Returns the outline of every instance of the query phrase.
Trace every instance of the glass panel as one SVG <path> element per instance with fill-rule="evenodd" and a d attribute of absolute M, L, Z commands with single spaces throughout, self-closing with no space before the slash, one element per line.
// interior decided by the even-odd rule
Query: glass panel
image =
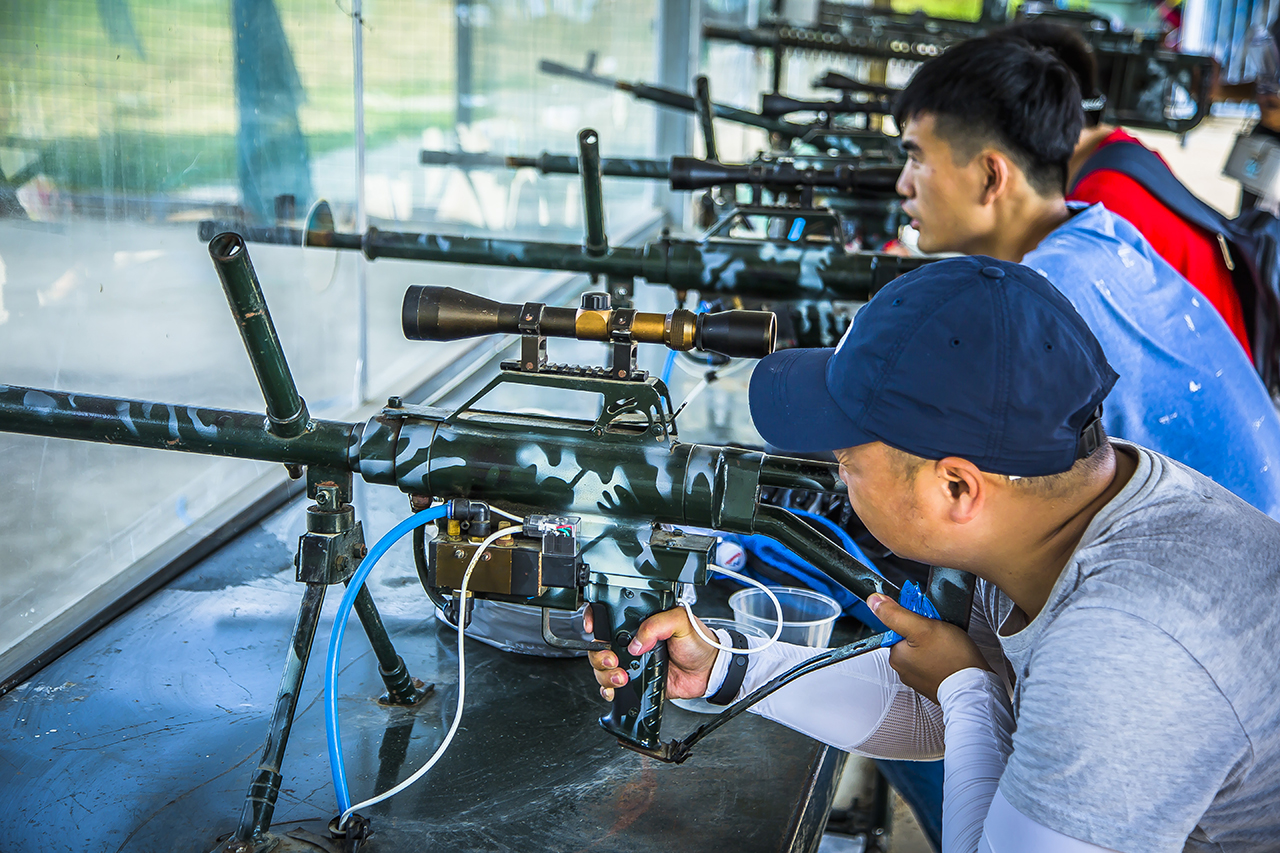
<path fill-rule="evenodd" d="M 0 20 L 0 261 L 0 382 L 125 397 L 262 411 L 262 399 L 196 224 L 206 218 L 260 223 L 301 219 L 319 198 L 331 200 L 340 230 L 355 228 L 355 96 L 350 5 L 294 0 L 51 0 L 13 5 Z M 608 91 L 561 85 L 535 71 L 543 50 L 571 62 L 590 44 L 630 76 L 651 77 L 654 55 L 649 4 L 583 2 L 463 4 L 473 16 L 473 112 L 469 126 L 456 128 L 456 9 L 453 0 L 379 0 L 365 4 L 367 191 L 370 224 L 400 230 L 513 233 L 579 243 L 582 204 L 574 180 L 498 172 L 477 175 L 418 166 L 421 145 L 464 142 L 502 151 L 572 150 L 578 125 L 593 122 L 603 135 L 606 154 L 649 152 L 652 115 Z M 261 478 L 281 476 L 277 465 L 0 434 L 0 512 L 6 521 L 0 587 L 0 678 L 23 663 L 5 651 L 87 600 L 97 607 L 138 561 L 173 538 L 203 536 L 202 519 Z M 316 417 L 344 418 L 353 410 L 359 352 L 358 254 L 251 243 L 249 248 L 299 388 Z M 540 273 L 454 268 L 383 260 L 368 265 L 370 364 L 374 397 L 407 389 L 395 384 L 449 364 L 461 346 L 408 344 L 399 331 L 399 308 L 405 284 L 436 281 L 521 300 L 535 298 L 559 278 Z M 612 227 L 623 231 L 651 215 L 647 186 L 606 186 Z"/>
<path fill-rule="evenodd" d="M 365 110 L 368 145 L 366 195 L 370 224 L 380 228 L 472 236 L 499 235 L 580 245 L 584 231 L 580 182 L 576 175 L 542 175 L 537 170 L 418 165 L 420 149 L 532 156 L 542 153 L 576 155 L 579 129 L 596 128 L 604 157 L 652 157 L 654 107 L 636 103 L 625 93 L 540 73 L 538 64 L 545 58 L 580 68 L 592 50 L 599 73 L 626 79 L 653 79 L 656 52 L 653 35 L 657 4 L 588 0 L 464 2 L 425 5 L 378 0 L 365 5 Z M 448 353 L 458 347 L 407 341 L 398 332 L 402 297 L 407 284 L 445 284 L 509 302 L 530 301 L 546 284 L 546 274 L 498 267 L 464 267 L 380 259 L 368 265 L 371 382 L 376 386 L 393 382 L 427 353 Z M 614 240 L 652 220 L 654 181 L 604 179 L 607 227 Z M 440 38 L 452 28 L 452 41 Z"/>

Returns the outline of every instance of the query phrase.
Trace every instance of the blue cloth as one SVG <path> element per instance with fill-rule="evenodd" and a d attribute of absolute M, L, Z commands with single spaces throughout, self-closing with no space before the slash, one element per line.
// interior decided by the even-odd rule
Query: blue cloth
<path fill-rule="evenodd" d="M 1100 205 L 1071 205 L 1076 215 L 1045 238 L 1022 262 L 1048 278 L 1074 305 L 1087 322 L 1120 378 L 1104 402 L 1103 425 L 1109 434 L 1150 448 L 1198 470 L 1273 518 L 1280 520 L 1280 416 L 1241 346 L 1211 303 L 1155 252 L 1136 228 Z"/>
<path fill-rule="evenodd" d="M 934 605 L 920 589 L 917 584 L 911 581 L 906 581 L 902 587 L 898 603 L 907 610 L 937 620 L 940 616 Z M 895 631 L 889 630 L 881 643 L 881 648 L 889 647 L 901 641 L 903 637 Z"/>

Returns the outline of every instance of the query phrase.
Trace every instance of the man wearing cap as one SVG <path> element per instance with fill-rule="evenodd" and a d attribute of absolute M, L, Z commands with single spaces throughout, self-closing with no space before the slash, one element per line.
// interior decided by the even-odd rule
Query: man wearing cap
<path fill-rule="evenodd" d="M 905 641 L 807 675 L 758 703 L 754 711 L 840 748 L 876 757 L 932 760 L 946 753 L 942 851 L 1068 853 L 1274 850 L 1280 830 L 1280 671 L 1270 659 L 1280 640 L 1275 594 L 1280 587 L 1280 525 L 1212 481 L 1156 452 L 1104 436 L 1097 410 L 1118 379 L 1088 326 L 1061 293 L 1028 267 L 987 257 L 940 260 L 895 281 L 862 309 L 837 349 L 781 351 L 758 364 L 750 388 L 752 416 L 763 439 L 791 451 L 834 451 L 855 510 L 875 537 L 904 557 L 972 572 L 978 579 L 969 631 L 909 612 L 882 595 L 868 603 Z M 681 608 L 647 619 L 629 650 L 636 655 L 668 640 L 668 696 L 738 699 L 812 654 L 811 649 L 780 644 L 758 649 L 744 666 L 697 638 Z M 605 698 L 628 678 L 610 651 L 590 656 Z M 721 645 L 741 648 L 739 639 L 721 631 Z"/>
<path fill-rule="evenodd" d="M 1026 264 L 1048 278 L 1082 314 L 1120 376 L 1102 416 L 1108 433 L 1147 446 L 1193 467 L 1271 516 L 1280 520 L 1280 417 L 1248 357 L 1215 307 L 1154 251 L 1135 227 L 1100 204 L 1085 206 L 1064 201 L 1065 175 L 1083 123 L 1080 93 L 1073 73 L 1053 54 L 1004 35 L 970 40 L 923 64 L 894 104 L 907 162 L 897 183 L 923 251 L 985 255 Z"/>

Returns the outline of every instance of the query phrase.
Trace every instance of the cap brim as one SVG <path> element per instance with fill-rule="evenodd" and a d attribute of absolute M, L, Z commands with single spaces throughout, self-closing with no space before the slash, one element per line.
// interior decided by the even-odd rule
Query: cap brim
<path fill-rule="evenodd" d="M 878 439 L 859 428 L 836 402 L 828 390 L 826 375 L 828 362 L 835 352 L 834 348 L 817 349 L 789 349 L 770 355 L 758 363 L 751 378 L 749 394 L 750 408 L 755 427 L 765 441 L 783 450 L 795 452 L 830 451 L 872 442 Z"/>

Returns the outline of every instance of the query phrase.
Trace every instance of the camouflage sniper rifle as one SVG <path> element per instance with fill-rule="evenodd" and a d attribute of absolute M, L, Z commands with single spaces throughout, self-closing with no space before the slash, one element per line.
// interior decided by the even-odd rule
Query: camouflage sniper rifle
<path fill-rule="evenodd" d="M 723 185 L 743 185 L 775 192 L 811 188 L 875 198 L 896 199 L 895 183 L 902 164 L 859 158 L 816 155 L 777 155 L 762 153 L 749 163 L 737 164 L 676 155 L 668 160 L 634 158 L 601 158 L 601 176 L 669 181 L 672 190 L 691 190 Z M 576 156 L 543 152 L 535 156 L 502 155 L 424 149 L 419 153 L 422 165 L 453 166 L 464 169 L 499 168 L 513 169 L 532 168 L 544 175 L 580 175 L 580 159 Z"/>
<path fill-rule="evenodd" d="M 590 162 L 585 158 L 543 153 L 537 157 L 512 157 L 422 150 L 419 161 L 425 165 L 454 165 L 464 168 L 491 166 L 514 168 L 534 167 L 544 174 L 585 174 L 598 168 L 602 176 L 669 180 L 672 191 L 715 189 L 715 213 L 700 209 L 699 227 L 710 227 L 737 206 L 736 189 L 733 197 L 721 196 L 721 189 L 745 185 L 751 189 L 751 206 L 761 208 L 765 190 L 772 194 L 780 213 L 792 214 L 795 206 L 814 208 L 814 190 L 823 191 L 823 206 L 862 218 L 879 219 L 881 227 L 900 217 L 896 182 L 902 166 L 900 152 L 895 148 L 892 156 L 849 155 L 779 155 L 762 153 L 750 164 L 721 163 L 714 126 L 718 105 L 712 103 L 708 78 L 700 75 L 695 82 L 696 96 L 686 98 L 698 116 L 707 158 L 676 156 L 669 161 L 605 158 Z M 786 234 L 795 215 L 788 214 Z M 896 235 L 896 226 L 885 231 Z"/>
<path fill-rule="evenodd" d="M 1035 17 L 1076 26 L 1092 47 L 1098 66 L 1099 84 L 1106 99 L 1102 120 L 1109 123 L 1181 133 L 1194 129 L 1208 114 L 1216 63 L 1211 56 L 1178 53 L 1163 46 L 1159 40 L 1134 31 L 1115 31 L 1099 26 L 1097 17 L 1053 11 Z M 775 93 L 780 85 L 782 57 L 787 50 L 884 60 L 926 61 L 962 41 L 995 31 L 1001 24 L 896 15 L 842 6 L 839 21 L 820 28 L 807 28 L 778 23 L 745 30 L 706 23 L 702 30 L 706 39 L 727 41 L 773 51 Z M 1189 115 L 1179 101 L 1174 87 L 1184 89 L 1192 103 Z M 849 92 L 866 86 L 850 81 Z M 829 87 L 844 90 L 848 84 Z"/>
<path fill-rule="evenodd" d="M 722 235 L 729 229 L 725 219 L 749 207 L 748 216 L 772 216 L 774 232 L 788 235 L 798 215 L 807 223 L 834 222 L 837 227 L 826 230 L 846 242 L 857 239 L 874 249 L 895 236 L 905 220 L 895 187 L 901 165 L 855 158 L 761 154 L 749 163 L 735 164 L 678 155 L 666 161 L 649 159 L 601 158 L 601 176 L 667 180 L 672 191 L 717 190 L 697 201 L 697 225 L 708 230 L 706 236 Z M 579 175 L 580 157 L 543 152 L 535 157 L 424 150 L 420 151 L 421 164 L 452 166 L 463 169 L 490 168 L 534 168 L 542 174 Z M 739 203 L 737 187 L 748 187 L 751 200 Z M 771 203 L 766 207 L 764 193 L 768 193 Z"/>
<path fill-rule="evenodd" d="M 711 117 L 759 128 L 768 132 L 778 153 L 797 147 L 819 153 L 831 152 L 846 156 L 865 157 L 901 164 L 902 158 L 896 140 L 876 130 L 835 123 L 836 113 L 829 113 L 810 123 L 788 121 L 781 118 L 784 113 L 769 114 L 712 102 L 708 113 Z M 584 69 L 577 69 L 549 60 L 541 60 L 539 67 L 542 72 L 626 92 L 640 100 L 649 101 L 674 110 L 697 114 L 700 110 L 697 96 L 642 82 L 628 82 L 594 73 L 595 52 L 589 53 Z M 850 96 L 850 109 L 838 115 L 875 115 L 889 112 L 888 102 L 870 87 L 864 87 L 868 99 L 856 104 L 857 97 Z"/>
<path fill-rule="evenodd" d="M 769 535 L 863 598 L 876 591 L 897 597 L 899 590 L 863 566 L 800 518 L 758 500 L 763 487 L 840 492 L 835 465 L 769 455 L 754 450 L 680 443 L 666 385 L 634 367 L 637 341 L 759 357 L 772 348 L 774 317 L 764 312 L 650 314 L 610 308 L 605 294 L 586 294 L 578 311 L 537 304 L 501 305 L 444 288 L 412 287 L 405 296 L 403 324 L 409 338 L 442 339 L 507 332 L 521 334 L 520 358 L 456 411 L 406 405 L 397 398 L 365 424 L 313 419 L 294 384 L 242 238 L 224 232 L 208 245 L 266 401 L 266 419 L 260 414 L 91 396 L 37 388 L 0 387 L 0 431 L 280 462 L 308 483 L 307 531 L 298 542 L 297 579 L 306 585 L 262 759 L 253 776 L 237 831 L 219 850 L 264 853 L 279 840 L 268 833 L 280 786 L 284 752 L 326 589 L 351 578 L 366 549 L 350 500 L 353 476 L 402 489 L 416 508 L 448 500 L 449 518 L 421 558 L 420 574 L 430 598 L 465 620 L 469 602 L 453 600 L 464 567 L 492 526 L 491 504 L 524 519 L 519 529 L 491 544 L 488 563 L 471 579 L 470 595 L 542 606 L 548 643 L 575 646 L 550 634 L 546 609 L 575 610 L 590 601 L 598 633 L 633 675 L 600 723 L 624 745 L 663 761 L 682 762 L 695 742 L 783 684 L 821 667 L 879 647 L 882 635 L 821 654 L 783 674 L 678 742 L 659 739 L 667 660 L 662 646 L 636 659 L 625 648 L 645 617 L 674 606 L 678 584 L 705 582 L 715 539 L 683 532 L 674 525 Z M 476 404 L 502 385 L 566 389 L 604 397 L 595 420 L 483 410 Z M 361 589 L 355 605 L 388 687 L 387 703 L 412 706 L 424 698 L 389 640 L 367 589 Z M 973 590 L 971 575 L 936 569 L 926 588 L 943 619 L 965 625 Z M 548 364 L 547 335 L 609 342 L 610 364 L 600 368 Z"/>
<path fill-rule="evenodd" d="M 336 233 L 329 207 L 320 204 L 303 228 L 285 226 L 263 227 L 207 220 L 198 224 L 199 237 L 206 241 L 222 231 L 233 231 L 252 242 L 314 246 L 363 252 L 370 259 L 387 258 L 565 271 L 606 278 L 614 304 L 629 304 L 634 279 L 670 286 L 680 294 L 696 290 L 706 298 L 733 297 L 774 301 L 815 300 L 863 301 L 900 274 L 927 263 L 928 259 L 846 250 L 846 236 L 837 217 L 824 208 L 786 207 L 789 224 L 783 234 L 751 238 L 719 236 L 737 221 L 757 213 L 739 205 L 732 221 L 722 222 L 710 237 L 684 240 L 666 235 L 641 247 L 611 247 L 605 232 L 598 135 L 590 129 L 579 132 L 580 159 L 587 235 L 583 245 L 504 239 L 385 231 L 372 227 L 365 234 Z M 762 216 L 777 217 L 778 208 L 761 208 Z"/>

